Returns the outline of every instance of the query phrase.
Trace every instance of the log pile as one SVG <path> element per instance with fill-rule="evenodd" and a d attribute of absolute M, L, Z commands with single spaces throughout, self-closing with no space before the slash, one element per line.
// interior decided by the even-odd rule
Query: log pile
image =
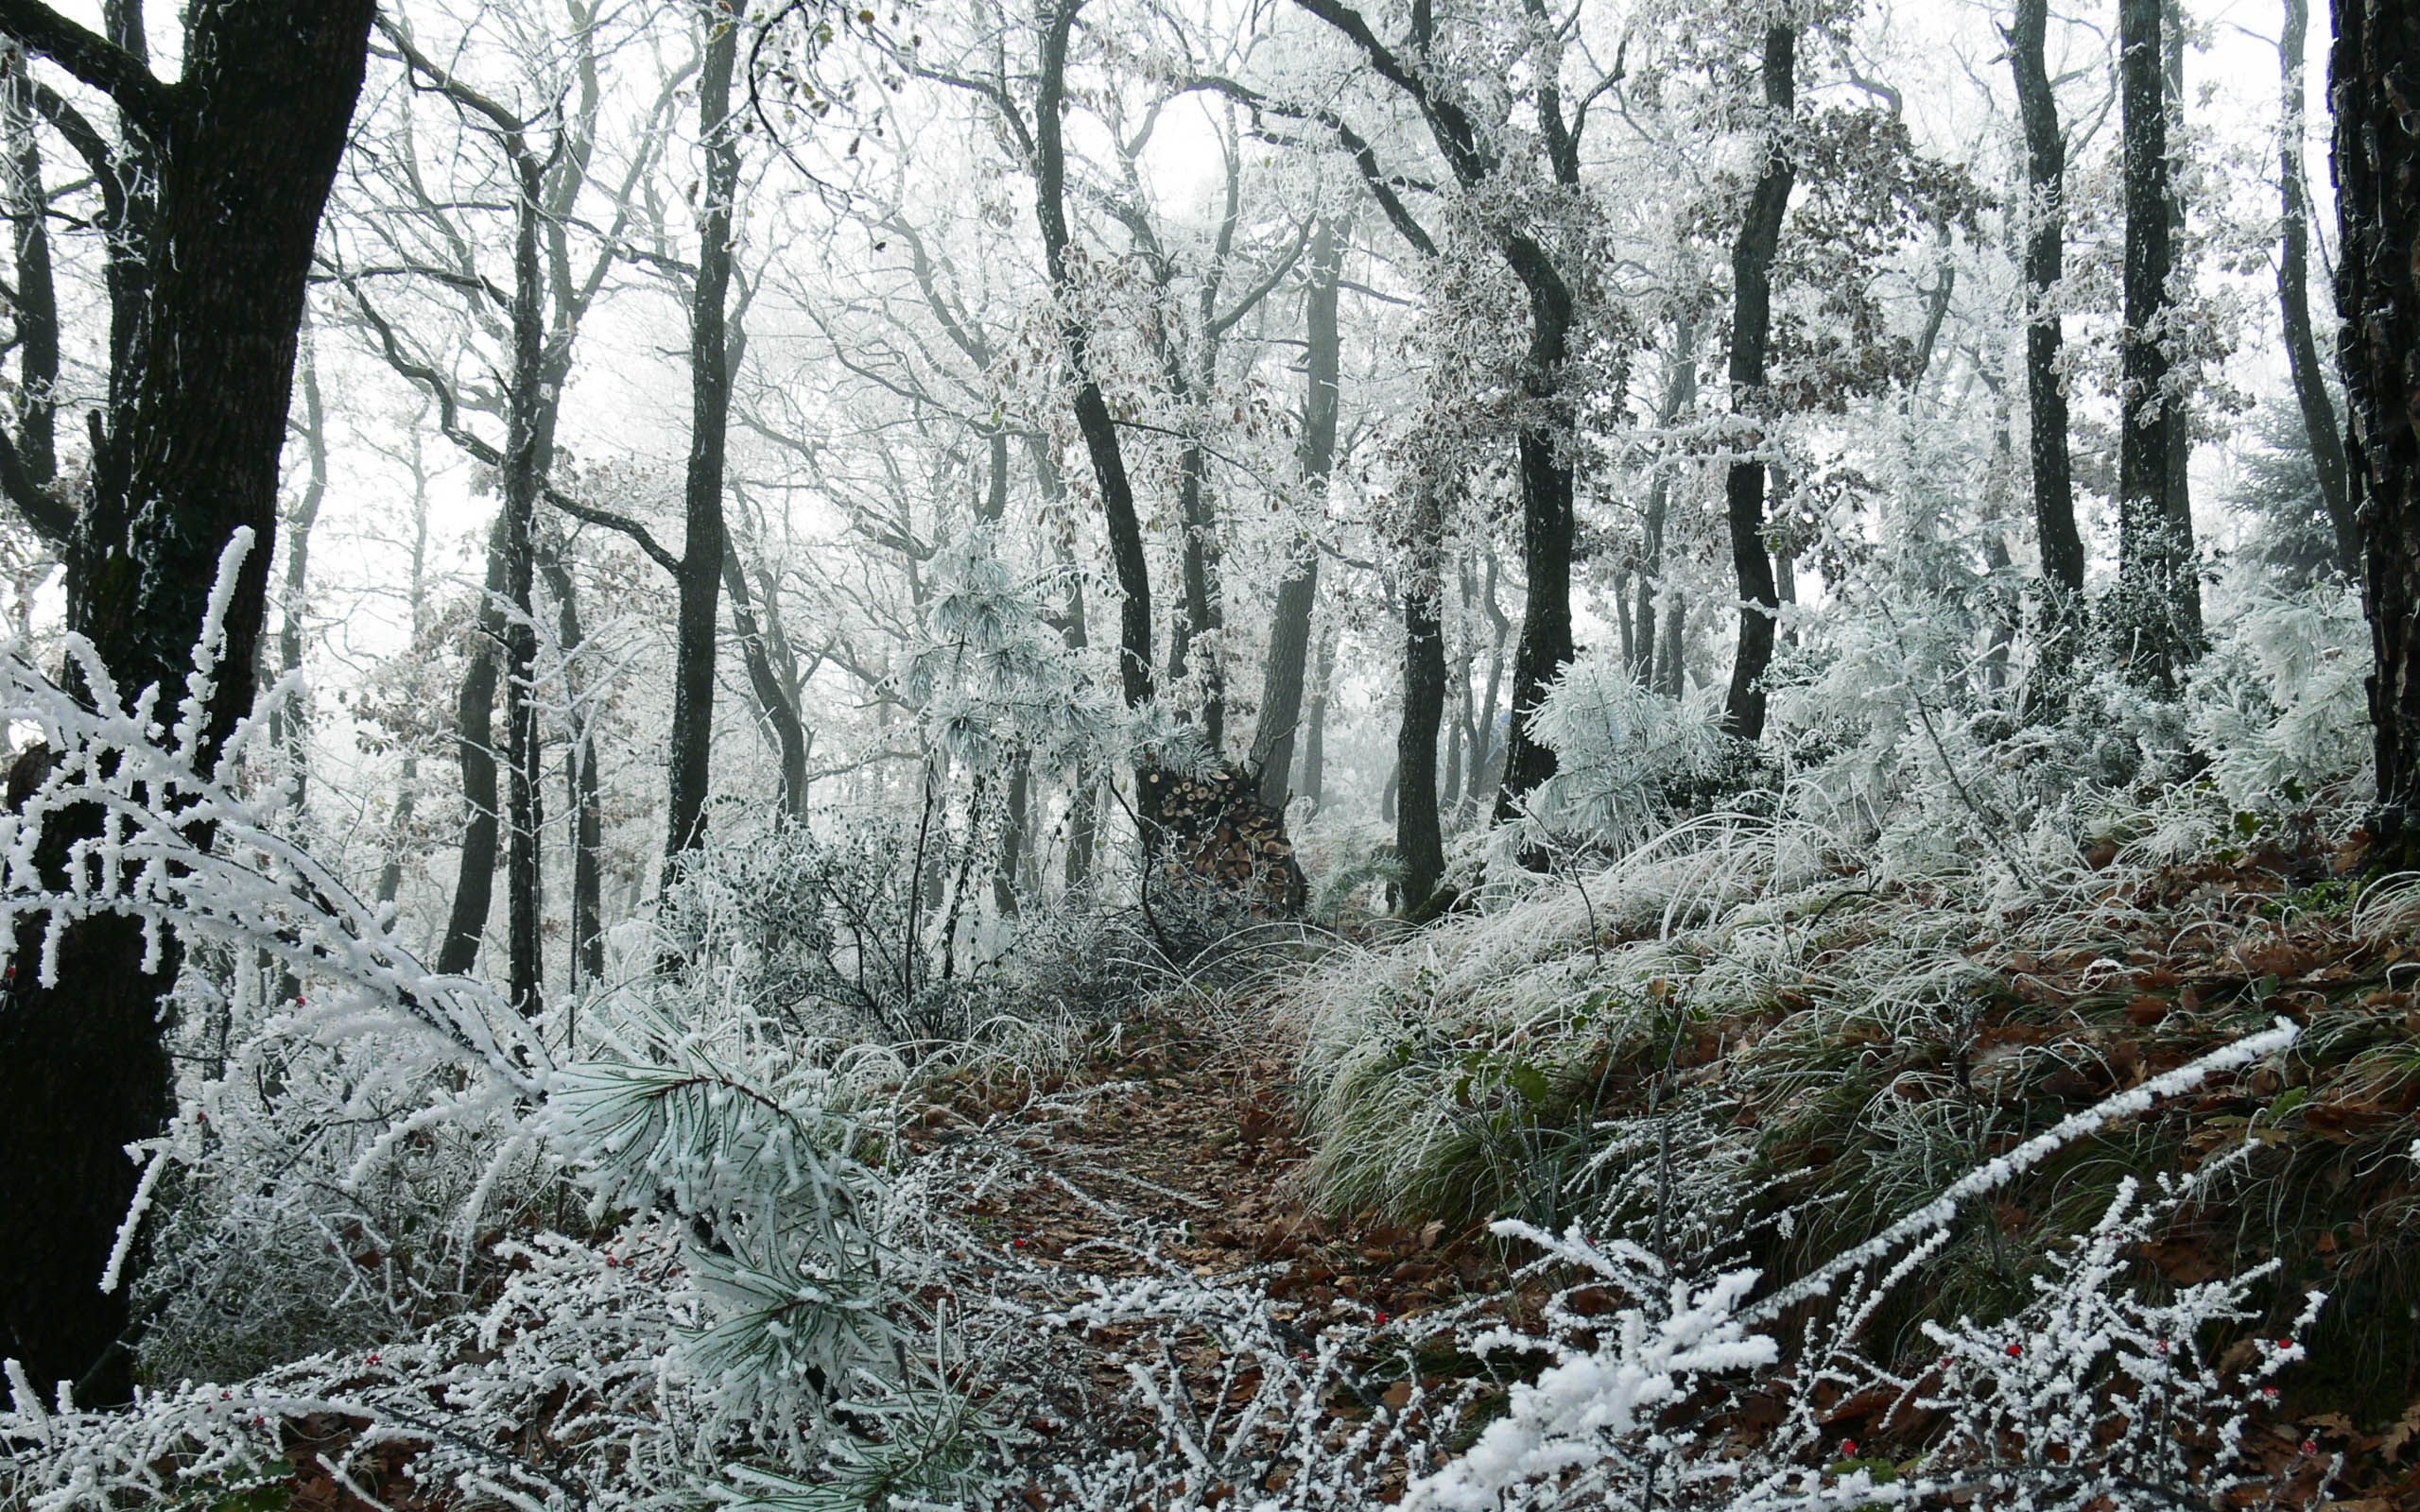
<path fill-rule="evenodd" d="M 1170 876 L 1242 900 L 1254 914 L 1285 918 L 1299 917 L 1307 903 L 1308 890 L 1285 826 L 1284 814 L 1260 802 L 1251 775 L 1230 765 L 1198 775 L 1154 770 L 1144 773 L 1146 814 L 1158 827 L 1157 864 Z"/>

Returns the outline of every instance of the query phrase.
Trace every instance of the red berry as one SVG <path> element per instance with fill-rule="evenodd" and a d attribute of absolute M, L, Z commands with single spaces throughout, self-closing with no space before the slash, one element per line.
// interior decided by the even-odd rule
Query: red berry
<path fill-rule="evenodd" d="M 2170 1349 L 2169 1342 L 2165 1339 L 2161 1339 L 2155 1342 L 2155 1350 L 2162 1355 L 2168 1354 Z"/>
<path fill-rule="evenodd" d="M 1853 1439 L 1847 1439 L 1842 1441 L 1840 1447 L 1841 1456 L 1844 1459 L 1854 1459 L 1857 1455 L 1858 1447 L 1857 1441 Z"/>
<path fill-rule="evenodd" d="M 381 1357 L 378 1353 L 372 1352 L 367 1356 L 367 1364 L 373 1366 L 378 1365 Z"/>
<path fill-rule="evenodd" d="M 1374 1316 L 1374 1324 L 1384 1326 L 1389 1320 L 1389 1314 L 1383 1311 L 1378 1311 Z"/>
<path fill-rule="evenodd" d="M 2306 1456 L 2315 1456 L 2318 1452 L 2317 1446 L 2313 1440 L 2306 1438 L 2299 1446 L 2301 1453 Z"/>
<path fill-rule="evenodd" d="M 2006 1354 L 2011 1358 L 2019 1358 L 2022 1353 L 2021 1346 L 2015 1343 L 2012 1343 L 2006 1347 Z"/>
<path fill-rule="evenodd" d="M 2263 1386 L 2260 1391 L 2264 1400 L 2273 1402 L 2277 1400 L 2278 1394 L 2277 1389 L 2273 1386 Z"/>
<path fill-rule="evenodd" d="M 2281 1338 L 2276 1341 L 2276 1348 L 2280 1350 L 2290 1350 L 2294 1346 L 2294 1342 L 2290 1338 Z"/>

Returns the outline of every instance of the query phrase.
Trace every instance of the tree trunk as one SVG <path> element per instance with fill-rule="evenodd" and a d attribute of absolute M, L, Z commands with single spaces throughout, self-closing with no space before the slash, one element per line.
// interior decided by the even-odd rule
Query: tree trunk
<path fill-rule="evenodd" d="M 706 163 L 698 269 L 691 308 L 692 427 L 684 490 L 685 538 L 679 577 L 679 616 L 670 747 L 666 857 L 674 863 L 702 841 L 711 772 L 716 659 L 726 554 L 723 493 L 731 388 L 726 311 L 732 270 L 733 213 L 738 175 L 738 143 L 730 112 L 740 20 L 727 0 L 706 0 L 701 8 L 707 36 L 699 85 L 700 133 Z"/>
<path fill-rule="evenodd" d="M 12 445 L 26 489 L 48 497 L 58 475 L 57 418 L 61 340 L 48 219 L 50 211 L 34 116 L 32 81 L 22 59 L 17 59 L 0 84 L 7 117 L 12 181 L 9 197 L 16 282 L 9 306 L 16 322 L 19 371 L 16 432 Z M 50 498 L 48 509 L 37 502 L 28 512 L 29 523 L 54 545 L 64 545 L 73 526 L 68 506 Z"/>
<path fill-rule="evenodd" d="M 1444 865 L 1437 783 L 1437 745 L 1445 690 L 1445 661 L 1440 615 L 1442 525 L 1436 502 L 1424 487 L 1413 529 L 1415 558 L 1404 586 L 1405 664 L 1402 705 L 1396 750 L 1396 845 L 1403 874 L 1399 900 L 1403 913 L 1418 914 L 1439 886 Z"/>
<path fill-rule="evenodd" d="M 505 522 L 501 513 L 492 530 L 481 601 L 469 640 L 469 652 L 455 709 L 455 742 L 465 807 L 464 828 L 458 846 L 457 876 L 447 927 L 435 962 L 440 972 L 465 976 L 475 969 L 484 941 L 499 859 L 500 786 L 493 725 L 504 625 L 502 603 L 506 587 Z"/>
<path fill-rule="evenodd" d="M 724 542 L 723 574 L 744 665 L 761 716 L 772 730 L 780 761 L 781 785 L 777 799 L 778 811 L 788 823 L 804 822 L 807 792 L 807 739 L 798 703 L 773 663 L 769 644 L 734 546 L 727 536 Z"/>
<path fill-rule="evenodd" d="M 239 529 L 252 536 L 224 616 L 225 651 L 203 726 L 199 761 L 208 770 L 250 705 L 276 531 L 278 486 L 302 312 L 318 227 L 362 80 L 372 6 L 363 0 L 298 7 L 257 0 L 199 0 L 189 9 L 181 82 L 163 85 L 138 58 L 27 0 L 0 0 L 0 28 L 112 95 L 148 159 L 158 204 L 138 239 L 112 250 L 112 288 L 140 289 L 139 316 L 114 331 L 108 427 L 68 555 L 66 625 L 91 642 L 117 687 L 129 693 L 156 684 L 172 702 L 186 672 L 225 548 Z M 125 1400 L 131 1386 L 126 1277 L 107 1294 L 97 1284 L 137 1179 L 124 1146 L 158 1133 L 170 1104 L 170 1071 L 156 1004 L 177 976 L 182 954 L 174 940 L 147 959 L 138 924 L 113 916 L 74 924 L 59 943 L 55 986 L 36 979 L 45 924 L 32 915 L 15 932 L 16 971 L 0 993 L 0 1148 L 13 1154 L 0 1164 L 0 1356 L 19 1358 L 35 1383 L 73 1382 L 85 1405 Z M 78 812 L 49 820 L 36 861 L 58 883 L 68 844 L 98 833 L 98 815 Z"/>
<path fill-rule="evenodd" d="M 2120 0 L 2120 86 L 2126 218 L 2119 498 L 2119 578 L 2113 620 L 2120 662 L 2135 681 L 2169 696 L 2201 639 L 2199 589 L 2188 508 L 2178 495 L 2177 454 L 2185 440 L 2179 407 L 2166 392 L 2172 368 L 2161 326 L 2169 310 L 2174 232 L 2168 145 L 2163 0 Z"/>
<path fill-rule="evenodd" d="M 1478 601 L 1492 630 L 1484 696 L 1477 724 L 1468 771 L 1469 796 L 1475 805 L 1487 799 L 1490 769 L 1498 765 L 1493 759 L 1500 747 L 1496 729 L 1501 696 L 1505 648 L 1512 627 L 1495 596 L 1500 566 L 1492 543 L 1485 552 L 1485 570 Z"/>
<path fill-rule="evenodd" d="M 544 372 L 545 346 L 540 297 L 539 230 L 544 172 L 541 160 L 522 146 L 512 154 L 521 192 L 516 211 L 515 299 L 511 314 L 514 358 L 503 481 L 502 533 L 504 558 L 503 691 L 507 738 L 506 813 L 508 1001 L 526 1017 L 539 1012 L 543 984 L 541 866 L 543 758 L 535 692 L 537 644 L 534 618 L 535 531 L 536 507 L 548 462 L 547 427 L 553 404 Z"/>
<path fill-rule="evenodd" d="M 1794 109 L 1796 29 L 1778 25 L 1768 29 L 1764 44 L 1763 85 L 1768 116 L 1765 156 L 1733 253 L 1735 297 L 1729 370 L 1734 412 L 1754 416 L 1764 407 L 1765 374 L 1771 326 L 1771 272 L 1796 172 L 1790 116 Z M 1766 721 L 1767 695 L 1762 683 L 1773 653 L 1779 600 L 1772 564 L 1764 538 L 1766 465 L 1753 456 L 1732 463 L 1726 483 L 1727 523 L 1740 605 L 1737 651 L 1725 704 L 1724 727 L 1737 740 L 1760 741 Z"/>
<path fill-rule="evenodd" d="M 1515 652 L 1505 762 L 1495 810 L 1498 822 L 1516 815 L 1524 796 L 1555 771 L 1554 753 L 1530 737 L 1530 721 L 1537 703 L 1574 654 L 1569 588 L 1574 537 L 1573 406 L 1564 370 L 1576 307 L 1571 284 L 1544 241 L 1507 222 L 1495 228 L 1493 240 L 1526 294 L 1531 329 L 1520 377 L 1522 404 L 1517 441 L 1526 586 L 1521 635 Z M 1418 105 L 1442 157 L 1464 191 L 1478 191 L 1503 169 L 1493 143 L 1457 95 L 1430 82 L 1449 76 L 1449 68 L 1432 56 L 1434 22 L 1426 0 L 1414 6 L 1410 60 L 1399 58 L 1378 41 L 1367 19 L 1340 0 L 1298 0 L 1298 4 L 1351 41 L 1376 71 Z M 1579 192 L 1581 112 L 1565 121 L 1558 70 L 1551 61 L 1537 73 L 1532 99 L 1552 180 L 1564 192 Z M 1425 255 L 1436 255 L 1435 244 L 1391 195 L 1380 194 L 1391 222 Z"/>
<path fill-rule="evenodd" d="M 992 879 L 994 911 L 1004 918 L 1013 917 L 1020 911 L 1020 892 L 1025 838 L 1028 831 L 1030 785 L 1030 759 L 1028 753 L 1020 750 L 1011 757 L 998 851 Z"/>
<path fill-rule="evenodd" d="M 2026 367 L 2033 516 L 2043 576 L 2040 658 L 2046 689 L 2057 696 L 2082 639 L 2085 556 L 2075 518 L 2067 397 L 2059 367 L 2065 335 L 2056 301 L 2064 266 L 2066 144 L 2045 57 L 2048 0 L 2020 0 L 2010 35 L 2012 62 L 2027 145 L 2027 179 L 2030 199 L 2022 260 L 2030 292 L 2026 337 Z"/>
<path fill-rule="evenodd" d="M 408 433 L 409 451 L 407 464 L 413 482 L 412 504 L 413 534 L 408 577 L 408 604 L 411 630 L 411 644 L 416 654 L 424 646 L 426 597 L 425 569 L 429 521 L 426 478 L 417 424 Z M 407 749 L 401 762 L 387 855 L 375 884 L 374 900 L 380 905 L 395 903 L 399 896 L 403 876 L 403 859 L 408 845 L 418 789 L 419 765 L 417 753 Z"/>
<path fill-rule="evenodd" d="M 2360 530 L 2349 499 L 2344 441 L 2325 384 L 2308 305 L 2309 209 L 2305 199 L 2303 175 L 2306 112 L 2304 75 L 2310 0 L 2286 0 L 2279 52 L 2282 80 L 2280 165 L 2282 227 L 2278 282 L 2282 328 L 2293 388 L 2308 437 L 2324 504 L 2336 544 L 2338 569 L 2349 579 L 2358 579 L 2361 561 Z"/>
<path fill-rule="evenodd" d="M 1217 575 L 1216 521 L 1209 503 L 1206 474 L 1208 458 L 1199 437 L 1188 434 L 1181 445 L 1178 463 L 1178 516 L 1181 523 L 1180 576 L 1184 604 L 1169 635 L 1167 676 L 1172 683 L 1186 678 L 1197 636 L 1205 643 L 1201 716 L 1204 744 L 1215 757 L 1223 751 L 1225 707 L 1221 658 L 1218 646 L 1224 621 Z M 1181 410 L 1189 410 L 1207 386 L 1183 374 L 1184 352 L 1171 352 L 1172 395 Z"/>
<path fill-rule="evenodd" d="M 1337 628 L 1331 624 L 1320 633 L 1315 683 L 1312 693 L 1304 744 L 1303 769 L 1297 791 L 1309 801 L 1315 814 L 1323 796 L 1324 735 L 1337 645 Z"/>
<path fill-rule="evenodd" d="M 290 517 L 276 670 L 281 679 L 293 677 L 302 667 L 304 649 L 304 613 L 308 578 L 310 538 L 328 489 L 329 474 L 324 411 L 312 350 L 304 344 L 299 354 L 299 376 L 303 404 L 302 432 L 307 458 L 307 472 L 303 490 Z M 287 753 L 292 801 L 299 812 L 306 801 L 308 735 L 302 715 L 281 698 L 268 711 L 270 744 Z"/>
<path fill-rule="evenodd" d="M 1644 524 L 1644 546 L 1635 604 L 1632 616 L 1635 639 L 1630 664 L 1634 678 L 1643 689 L 1656 686 L 1656 603 L 1663 577 L 1672 475 L 1671 469 L 1659 459 L 1651 481 Z M 1694 318 L 1684 314 L 1676 323 L 1668 361 L 1665 391 L 1657 411 L 1658 429 L 1668 432 L 1685 410 L 1695 404 L 1698 391 L 1698 331 Z"/>
<path fill-rule="evenodd" d="M 1515 817 L 1526 796 L 1555 772 L 1554 752 L 1531 738 L 1530 724 L 1537 704 L 1574 653 L 1570 601 L 1575 476 L 1569 458 L 1568 401 L 1560 388 L 1573 308 L 1571 295 L 1541 249 L 1520 237 L 1517 243 L 1534 252 L 1512 258 L 1529 294 L 1532 335 L 1523 370 L 1526 421 L 1517 438 L 1522 507 L 1525 585 L 1524 613 L 1514 654 L 1505 765 L 1494 806 L 1495 822 Z"/>
<path fill-rule="evenodd" d="M 1282 813 L 1288 798 L 1318 587 L 1320 554 L 1317 542 L 1305 539 L 1296 549 L 1277 591 L 1258 716 L 1248 765 L 1257 776 L 1260 801 L 1269 808 Z M 1323 507 L 1326 484 L 1334 464 L 1340 404 L 1339 293 L 1344 239 L 1334 222 L 1323 217 L 1314 229 L 1309 250 L 1309 283 L 1305 301 L 1305 383 L 1298 468 L 1305 498 Z"/>
<path fill-rule="evenodd" d="M 1115 425 L 1092 366 L 1089 325 L 1080 314 L 1068 259 L 1070 237 L 1065 212 L 1065 163 L 1061 117 L 1070 33 L 1080 0 L 1053 0 L 1045 21 L 1033 132 L 1036 158 L 1037 207 L 1048 278 L 1060 310 L 1061 335 L 1076 389 L 1072 409 L 1098 486 L 1115 576 L 1121 593 L 1119 660 L 1122 697 L 1129 708 L 1140 707 L 1153 695 L 1150 575 L 1132 488 Z"/>
<path fill-rule="evenodd" d="M 1091 882 L 1098 833 L 1098 774 L 1087 762 L 1080 762 L 1070 780 L 1065 824 L 1068 844 L 1063 874 L 1063 886 L 1071 895 L 1082 891 Z M 1076 566 L 1072 548 L 1063 536 L 1054 541 L 1059 565 L 1067 592 L 1059 621 L 1063 645 L 1074 661 L 1089 647 L 1088 614 L 1082 576 Z M 1037 478 L 1046 513 L 1058 511 L 1064 498 L 1064 483 L 1051 454 L 1037 442 L 1032 452 Z"/>
<path fill-rule="evenodd" d="M 2193 574 L 2191 609 L 2192 639 L 2187 657 L 2199 654 L 2202 641 L 2197 564 L 2192 563 L 2189 468 L 2194 442 L 2191 407 L 2182 387 L 2192 380 L 2193 369 L 2189 367 L 2170 382 L 2179 387 L 2171 430 L 2169 461 L 2169 517 L 2186 531 L 2186 557 Z M 2187 139 L 2186 128 L 2186 54 L 2182 0 L 2163 0 L 2163 68 L 2167 137 L 2172 151 L 2181 152 Z M 2168 205 L 2172 266 L 2179 250 L 2187 248 L 2187 212 L 2183 195 L 2176 190 L 2175 164 L 2170 160 L 2165 198 Z M 2189 265 L 2183 270 L 2189 286 L 2192 270 Z"/>
<path fill-rule="evenodd" d="M 1658 669 L 1661 692 L 1673 698 L 1681 697 L 1685 691 L 1686 670 L 1684 653 L 1686 614 L 1686 596 L 1676 588 L 1666 594 L 1665 622 Z"/>
<path fill-rule="evenodd" d="M 2412 111 L 2413 81 L 2420 78 L 2420 12 L 2399 0 L 2334 0 L 2335 43 L 2330 60 L 2331 92 L 2337 110 L 2333 153 L 2341 242 L 2337 295 L 2344 324 L 2341 352 L 2350 420 L 2348 472 L 2365 541 L 2365 601 L 2377 660 L 2368 693 L 2376 740 L 2377 795 L 2371 859 L 2376 868 L 2407 868 L 2420 864 L 2420 121 Z"/>
<path fill-rule="evenodd" d="M 1616 573 L 1608 596 L 1616 614 L 1618 653 L 1621 664 L 1626 667 L 1635 664 L 1638 649 L 1635 633 L 1632 588 L 1634 575 L 1634 569 L 1624 568 Z"/>
<path fill-rule="evenodd" d="M 557 606 L 559 640 L 566 666 L 567 739 L 564 761 L 565 786 L 572 812 L 569 839 L 572 861 L 570 988 L 602 979 L 605 968 L 601 865 L 602 833 L 601 787 L 596 768 L 592 721 L 583 701 L 584 682 L 569 675 L 584 639 L 584 627 L 578 609 L 577 588 L 558 543 L 551 543 L 540 553 L 539 565 Z"/>

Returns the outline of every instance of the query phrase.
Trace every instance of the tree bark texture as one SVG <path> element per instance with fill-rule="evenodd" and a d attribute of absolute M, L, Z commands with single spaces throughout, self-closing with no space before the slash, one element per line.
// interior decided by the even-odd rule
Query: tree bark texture
<path fill-rule="evenodd" d="M 1256 773 L 1261 803 L 1281 813 L 1288 798 L 1319 582 L 1320 552 L 1315 541 L 1305 540 L 1296 548 L 1276 593 L 1260 705 L 1248 765 Z M 1343 245 L 1337 223 L 1324 218 L 1314 228 L 1309 251 L 1309 279 L 1305 313 L 1306 353 L 1302 431 L 1298 450 L 1298 471 L 1306 503 L 1323 508 L 1326 485 L 1334 464 L 1340 404 L 1340 347 L 1339 298 Z"/>
<path fill-rule="evenodd" d="M 1396 846 L 1403 872 L 1399 899 L 1404 913 L 1418 913 L 1436 890 L 1443 874 L 1443 834 L 1438 803 L 1437 755 L 1439 730 L 1444 706 L 1446 669 L 1440 609 L 1442 591 L 1440 523 L 1434 498 L 1422 498 L 1414 529 L 1416 559 L 1403 588 L 1405 667 L 1396 754 Z"/>
<path fill-rule="evenodd" d="M 1121 692 L 1128 708 L 1147 703 L 1153 692 L 1152 628 L 1149 568 L 1132 487 L 1116 431 L 1091 361 L 1089 326 L 1077 309 L 1065 204 L 1065 160 L 1061 115 L 1064 102 L 1066 60 L 1074 17 L 1080 0 L 1053 0 L 1045 21 L 1033 132 L 1037 183 L 1037 208 L 1048 277 L 1061 309 L 1062 338 L 1076 387 L 1072 409 L 1098 485 L 1115 576 L 1121 593 L 1119 660 Z"/>
<path fill-rule="evenodd" d="M 2026 374 L 2033 514 L 2043 578 L 2040 656 L 2047 680 L 2056 682 L 2073 661 L 2082 633 L 2085 557 L 2075 516 L 2068 400 L 2060 368 L 2065 335 L 2056 301 L 2064 271 L 2066 141 L 2045 58 L 2048 0 L 2018 0 L 2010 53 L 2025 135 L 2030 208 L 2022 254 L 2030 299 L 2026 334 Z"/>
<path fill-rule="evenodd" d="M 2349 496 L 2345 442 L 2326 386 L 2308 303 L 2310 211 L 2304 192 L 2305 67 L 2310 0 L 2286 0 L 2280 43 L 2281 97 L 2280 151 L 2281 237 L 2278 277 L 2281 320 L 2293 390 L 2309 445 L 2325 508 L 2336 545 L 2337 568 L 2349 579 L 2358 579 L 2361 559 L 2360 529 Z"/>
<path fill-rule="evenodd" d="M 1763 49 L 1763 89 L 1768 116 L 1766 155 L 1733 250 L 1734 311 L 1728 376 L 1735 412 L 1755 415 L 1762 409 L 1771 326 L 1772 269 L 1796 173 L 1790 117 L 1794 109 L 1797 30 L 1788 26 L 1769 27 Z M 1752 743 L 1761 739 L 1766 720 L 1767 694 L 1763 684 L 1774 649 L 1779 601 L 1772 563 L 1764 537 L 1767 466 L 1760 457 L 1746 457 L 1731 464 L 1726 480 L 1726 519 L 1740 605 L 1737 648 L 1725 704 L 1724 726 L 1734 738 Z"/>
<path fill-rule="evenodd" d="M 318 227 L 362 81 L 372 7 L 365 0 L 198 0 L 188 11 L 182 80 L 161 83 L 139 57 L 29 0 L 0 0 L 0 29 L 112 96 L 152 169 L 156 209 L 111 258 L 112 289 L 141 301 L 113 316 L 108 421 L 67 554 L 67 626 L 90 640 L 120 690 L 158 684 L 171 700 L 182 686 L 223 550 L 239 528 L 253 535 L 224 621 L 225 651 L 202 733 L 201 762 L 209 767 L 251 703 L 277 523 L 278 484 L 304 297 Z M 35 979 L 43 925 L 35 918 L 18 931 L 13 960 L 22 964 L 0 991 L 0 1150 L 43 1154 L 0 1161 L 0 1356 L 17 1356 L 37 1383 L 74 1382 L 84 1403 L 123 1400 L 130 1389 L 126 1285 L 103 1294 L 97 1283 L 137 1178 L 123 1146 L 157 1133 L 169 1108 L 170 1074 L 156 1005 L 180 966 L 172 945 L 147 972 L 137 925 L 103 918 L 66 930 L 54 988 Z M 55 870 L 78 828 L 96 833 L 96 815 L 55 822 L 38 859 Z"/>
<path fill-rule="evenodd" d="M 726 552 L 723 495 L 732 377 L 728 352 L 727 308 L 732 272 L 733 215 L 738 177 L 738 141 L 731 105 L 740 20 L 726 0 L 705 0 L 701 5 L 706 39 L 698 89 L 700 138 L 705 163 L 698 271 L 691 306 L 692 424 L 684 487 L 685 540 L 681 566 L 667 803 L 666 856 L 674 862 L 702 842 L 711 778 L 716 659 Z"/>
<path fill-rule="evenodd" d="M 2330 80 L 2337 112 L 2333 154 L 2341 241 L 2337 296 L 2343 323 L 2341 352 L 2350 421 L 2347 453 L 2365 549 L 2365 607 L 2373 633 L 2375 666 L 2369 688 L 2378 781 L 2372 861 L 2396 869 L 2420 864 L 2420 12 L 2399 0 L 2335 0 Z"/>
<path fill-rule="evenodd" d="M 2169 164 L 2163 0 L 2120 0 L 2120 94 L 2126 228 L 2123 283 L 2118 519 L 2119 577 L 2111 621 L 2120 662 L 2135 681 L 2161 694 L 2171 693 L 2201 640 L 2199 588 L 2189 508 L 2179 493 L 2178 449 L 2186 444 L 2181 408 L 2171 388 L 2167 326 L 2173 269 L 2174 226 Z"/>

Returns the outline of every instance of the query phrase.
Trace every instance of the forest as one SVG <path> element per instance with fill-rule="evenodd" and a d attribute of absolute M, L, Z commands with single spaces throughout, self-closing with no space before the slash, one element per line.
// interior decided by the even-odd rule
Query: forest
<path fill-rule="evenodd" d="M 2393 0 L 0 0 L 0 1512 L 1859 1512 L 2420 1507 L 2420 7 Z"/>

